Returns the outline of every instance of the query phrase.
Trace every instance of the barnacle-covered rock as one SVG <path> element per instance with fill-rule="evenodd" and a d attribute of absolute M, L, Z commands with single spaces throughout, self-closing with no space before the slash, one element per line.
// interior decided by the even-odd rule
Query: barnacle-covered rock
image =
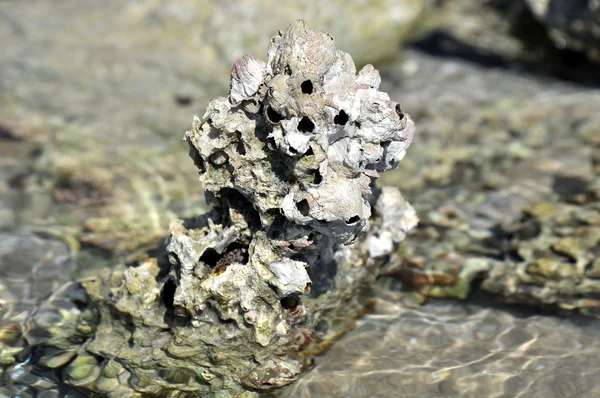
<path fill-rule="evenodd" d="M 199 217 L 172 221 L 165 253 L 130 265 L 120 265 L 81 282 L 91 301 L 77 307 L 74 300 L 40 309 L 30 320 L 31 340 L 38 346 L 29 366 L 51 369 L 57 379 L 74 388 L 111 397 L 172 396 L 253 396 L 258 391 L 282 387 L 297 379 L 313 353 L 324 350 L 332 340 L 348 330 L 365 305 L 364 292 L 417 221 L 415 211 L 395 188 L 376 188 L 375 181 L 380 172 L 396 167 L 413 139 L 414 124 L 397 103 L 378 90 L 380 74 L 369 64 L 357 73 L 350 55 L 336 49 L 331 35 L 311 30 L 304 21 L 296 21 L 272 39 L 266 63 L 245 55 L 233 65 L 229 96 L 212 100 L 202 120 L 196 117 L 185 137 L 213 211 Z"/>
<path fill-rule="evenodd" d="M 600 241 L 600 209 L 593 205 L 587 208 L 566 204 L 539 203 L 525 210 L 521 219 L 506 228 L 505 251 L 513 260 L 492 268 L 483 282 L 482 288 L 505 297 L 506 301 L 513 303 L 527 303 L 553 305 L 566 309 L 578 309 L 587 314 L 600 316 L 600 300 L 596 297 L 600 289 L 600 280 L 597 273 L 598 245 Z"/>
<path fill-rule="evenodd" d="M 598 254 L 600 179 L 600 122 L 594 108 L 600 97 L 597 91 L 585 90 L 555 82 L 537 81 L 505 71 L 490 71 L 467 64 L 434 58 L 414 52 L 410 55 L 420 68 L 413 80 L 402 74 L 396 78 L 407 82 L 402 88 L 402 94 L 411 86 L 409 101 L 411 108 L 421 111 L 420 136 L 413 153 L 403 161 L 401 172 L 382 175 L 384 183 L 397 185 L 416 207 L 421 221 L 418 227 L 392 256 L 385 272 L 397 278 L 381 278 L 384 285 L 411 291 L 406 297 L 410 304 L 422 301 L 426 296 L 462 298 L 487 296 L 502 302 L 535 305 L 552 311 L 577 310 L 591 315 L 598 314 L 600 286 L 594 278 Z M 457 66 L 437 81 L 431 92 L 423 92 L 434 71 Z M 527 102 L 530 96 L 545 98 L 543 102 Z M 438 98 L 434 91 L 447 93 Z"/>

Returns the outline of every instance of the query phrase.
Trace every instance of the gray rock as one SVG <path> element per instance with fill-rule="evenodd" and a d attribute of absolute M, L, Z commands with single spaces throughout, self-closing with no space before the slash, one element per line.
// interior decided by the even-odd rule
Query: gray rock
<path fill-rule="evenodd" d="M 304 21 L 296 21 L 272 39 L 267 64 L 246 55 L 236 62 L 232 70 L 230 96 L 212 99 L 202 120 L 196 117 L 186 137 L 212 212 L 199 217 L 171 222 L 166 255 L 103 271 L 81 282 L 91 300 L 83 312 L 66 300 L 66 309 L 37 311 L 32 318 L 38 330 L 48 332 L 48 336 L 34 341 L 43 355 L 36 364 L 59 369 L 60 380 L 73 387 L 114 397 L 213 395 L 218 396 L 254 396 L 257 391 L 276 389 L 296 380 L 310 358 L 350 328 L 365 304 L 364 291 L 372 284 L 385 263 L 417 222 L 415 212 L 396 188 L 375 188 L 379 173 L 396 167 L 413 139 L 415 125 L 396 103 L 379 90 L 379 73 L 369 64 L 357 73 L 350 55 L 336 49 L 331 35 L 311 30 Z"/>
<path fill-rule="evenodd" d="M 592 59 L 600 60 L 600 2 L 597 0 L 527 0 L 528 5 L 539 20 L 547 27 L 549 35 L 553 38 L 557 47 L 561 49 L 566 48 L 587 53 Z"/>

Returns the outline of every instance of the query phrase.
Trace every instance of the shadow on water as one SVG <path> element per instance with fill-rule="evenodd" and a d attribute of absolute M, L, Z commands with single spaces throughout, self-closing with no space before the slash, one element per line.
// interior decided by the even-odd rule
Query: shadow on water
<path fill-rule="evenodd" d="M 600 66 L 589 59 L 583 54 L 568 49 L 560 50 L 556 48 L 555 43 L 546 35 L 546 29 L 532 14 L 526 6 L 517 1 L 495 0 L 490 3 L 494 12 L 498 12 L 504 17 L 511 21 L 511 29 L 509 34 L 519 40 L 524 47 L 519 58 L 511 58 L 497 52 L 462 41 L 456 38 L 449 32 L 442 29 L 433 30 L 410 45 L 411 48 L 436 57 L 460 59 L 487 68 L 495 68 L 519 71 L 538 76 L 552 78 L 590 88 L 600 88 Z"/>

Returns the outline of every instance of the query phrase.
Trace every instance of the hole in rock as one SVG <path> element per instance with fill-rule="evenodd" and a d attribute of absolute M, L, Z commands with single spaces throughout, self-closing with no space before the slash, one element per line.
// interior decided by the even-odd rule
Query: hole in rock
<path fill-rule="evenodd" d="M 239 131 L 235 131 L 236 143 L 236 152 L 241 155 L 245 155 L 246 154 L 246 150 L 242 137 L 242 133 Z"/>
<path fill-rule="evenodd" d="M 300 121 L 298 125 L 298 129 L 300 132 L 307 133 L 311 133 L 314 131 L 315 127 L 314 123 L 307 117 L 305 115 Z"/>
<path fill-rule="evenodd" d="M 301 89 L 302 93 L 307 94 L 312 94 L 313 90 L 313 85 L 311 80 L 307 80 L 301 83 Z"/>
<path fill-rule="evenodd" d="M 299 306 L 300 304 L 300 297 L 297 295 L 291 295 L 281 299 L 281 304 L 284 309 L 293 309 Z"/>
<path fill-rule="evenodd" d="M 313 151 L 312 147 L 308 147 L 310 148 L 302 155 L 305 156 L 310 156 L 314 155 L 314 151 Z"/>
<path fill-rule="evenodd" d="M 348 122 L 349 118 L 349 117 L 345 111 L 344 110 L 340 110 L 340 111 L 334 118 L 334 123 L 338 125 L 344 125 Z"/>
<path fill-rule="evenodd" d="M 266 139 L 267 144 L 267 148 L 271 150 L 275 150 L 277 149 L 277 145 L 275 139 L 272 137 L 270 137 Z"/>
<path fill-rule="evenodd" d="M 314 184 L 320 184 L 323 180 L 323 178 L 318 169 L 317 169 L 314 174 Z"/>
<path fill-rule="evenodd" d="M 358 215 L 354 215 L 356 216 L 353 216 L 345 222 L 348 224 L 353 224 L 359 221 L 360 221 L 360 217 Z"/>
<path fill-rule="evenodd" d="M 268 120 L 274 124 L 276 124 L 280 122 L 283 118 L 284 117 L 277 112 L 271 107 L 269 106 L 267 109 L 267 116 Z"/>
<path fill-rule="evenodd" d="M 236 152 L 241 155 L 246 155 L 246 150 L 244 145 L 243 142 L 239 141 L 236 145 Z"/>
<path fill-rule="evenodd" d="M 356 128 L 360 129 L 361 127 L 361 123 L 357 121 L 354 122 L 354 123 L 356 127 Z"/>
<path fill-rule="evenodd" d="M 397 104 L 395 108 L 395 110 L 398 115 L 400 120 L 403 120 L 405 116 L 401 109 L 401 108 L 400 104 Z"/>
<path fill-rule="evenodd" d="M 167 309 L 173 309 L 174 305 L 174 297 L 176 290 L 176 286 L 175 282 L 169 279 L 165 284 L 163 288 L 163 290 L 161 294 L 162 301 Z"/>
<path fill-rule="evenodd" d="M 381 144 L 382 147 L 385 148 L 389 147 L 390 143 L 391 145 L 391 140 L 386 140 L 388 141 L 383 141 Z"/>
<path fill-rule="evenodd" d="M 310 211 L 310 206 L 307 200 L 305 199 L 300 200 L 302 201 L 297 202 L 296 206 L 297 206 L 298 211 L 304 216 L 308 216 Z"/>
<path fill-rule="evenodd" d="M 284 73 L 289 76 L 291 76 L 292 75 L 292 71 L 290 65 L 288 64 L 286 64 L 284 68 Z"/>
<path fill-rule="evenodd" d="M 209 161 L 212 165 L 216 167 L 220 167 L 228 163 L 229 157 L 227 153 L 223 151 L 216 151 L 209 156 Z"/>
<path fill-rule="evenodd" d="M 208 266 L 212 268 L 216 265 L 221 256 L 214 248 L 207 248 L 200 257 L 200 261 L 204 263 Z"/>
<path fill-rule="evenodd" d="M 284 232 L 286 227 L 286 218 L 282 215 L 276 215 L 269 229 L 268 236 L 273 240 L 279 240 L 284 238 L 285 234 Z"/>

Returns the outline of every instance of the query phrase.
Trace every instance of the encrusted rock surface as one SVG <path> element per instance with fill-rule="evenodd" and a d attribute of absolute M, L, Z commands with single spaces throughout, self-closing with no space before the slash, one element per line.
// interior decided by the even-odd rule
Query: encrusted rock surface
<path fill-rule="evenodd" d="M 396 188 L 377 188 L 374 183 L 380 172 L 396 167 L 414 138 L 414 122 L 379 88 L 380 74 L 369 64 L 357 73 L 350 55 L 336 49 L 331 35 L 311 30 L 304 21 L 296 21 L 270 41 L 267 64 L 247 55 L 233 65 L 229 97 L 214 98 L 202 120 L 196 118 L 186 138 L 212 211 L 200 217 L 172 221 L 166 255 L 105 271 L 82 282 L 91 300 L 85 312 L 74 311 L 63 326 L 63 335 L 41 339 L 34 362 L 45 368 L 60 368 L 60 379 L 70 386 L 110 396 L 192 396 L 205 393 L 217 396 L 251 396 L 257 391 L 281 387 L 294 381 L 309 362 L 311 352 L 323 350 L 332 340 L 349 329 L 365 304 L 363 292 L 373 283 L 383 265 L 417 222 L 416 213 Z M 11 368 L 5 373 L 10 377 L 16 373 Z"/>
<path fill-rule="evenodd" d="M 397 92 L 409 93 L 405 102 L 420 118 L 420 134 L 402 168 L 382 177 L 386 184 L 397 185 L 416 208 L 421 220 L 419 226 L 404 243 L 405 247 L 390 264 L 397 266 L 389 272 L 401 278 L 405 285 L 427 296 L 467 298 L 475 289 L 491 292 L 501 301 L 557 309 L 578 310 L 591 315 L 600 314 L 600 283 L 594 271 L 598 251 L 600 202 L 600 122 L 595 111 L 600 95 L 597 89 L 587 88 L 554 80 L 541 80 L 500 68 L 492 69 L 460 60 L 442 59 L 411 51 L 411 58 L 403 67 L 392 70 L 389 80 L 403 81 Z"/>
<path fill-rule="evenodd" d="M 554 397 L 594 395 L 597 390 L 598 321 L 592 318 L 555 318 L 557 307 L 598 314 L 597 240 L 600 188 L 600 124 L 597 68 L 574 51 L 558 51 L 542 26 L 530 14 L 524 0 L 438 1 L 433 16 L 443 24 L 383 71 L 384 89 L 419 121 L 419 136 L 396 175 L 384 174 L 384 183 L 399 186 L 424 220 L 391 260 L 402 265 L 401 285 L 411 293 L 383 295 L 410 305 L 426 296 L 471 297 L 476 307 L 458 301 L 448 305 L 433 299 L 415 310 L 390 306 L 387 320 L 379 312 L 362 320 L 362 327 L 345 336 L 349 344 L 334 345 L 301 384 L 294 383 L 284 396 L 331 396 L 333 391 L 356 397 L 403 391 L 408 395 L 428 394 L 502 396 L 519 394 Z M 189 116 L 205 107 L 204 101 L 227 84 L 214 76 L 225 76 L 230 64 L 228 50 L 253 44 L 255 31 L 267 24 L 250 22 L 258 15 L 245 13 L 243 38 L 229 34 L 232 23 L 214 13 L 201 16 L 190 12 L 204 5 L 153 1 L 99 3 L 67 0 L 60 2 L 0 2 L 0 36 L 4 38 L 0 61 L 0 224 L 4 242 L 37 241 L 30 254 L 39 253 L 43 261 L 17 261 L 19 269 L 12 268 L 15 256 L 0 256 L 0 267 L 12 273 L 4 281 L 4 322 L 24 318 L 44 303 L 28 324 L 0 329 L 2 366 L 7 367 L 0 379 L 0 396 L 35 396 L 35 390 L 49 397 L 91 395 L 60 383 L 55 375 L 88 381 L 97 376 L 97 365 L 86 353 L 64 373 L 58 371 L 73 360 L 73 349 L 37 346 L 40 363 L 54 368 L 34 366 L 26 341 L 61 343 L 86 304 L 79 290 L 62 289 L 45 302 L 49 291 L 65 279 L 90 275 L 90 268 L 113 266 L 110 256 L 156 246 L 174 213 L 185 218 L 204 212 L 195 167 L 182 152 L 181 131 L 188 127 Z M 525 314 L 539 314 L 539 305 L 548 306 L 546 316 L 512 315 L 506 308 L 494 309 L 473 292 L 488 293 L 504 302 L 534 304 L 524 309 Z M 110 363 L 100 385 L 111 386 L 120 368 Z M 353 18 L 330 18 L 334 30 L 360 22 Z M 157 264 L 161 282 L 172 266 L 163 258 Z M 381 40 L 359 29 L 352 31 L 369 44 Z M 66 248 L 47 233 L 69 241 L 72 259 L 65 260 Z M 87 341 L 86 326 L 70 345 L 74 348 Z M 228 27 L 214 47 L 210 42 L 217 27 Z M 198 28 L 206 16 L 216 18 L 211 29 Z M 393 46 L 362 46 L 367 50 L 388 52 Z M 154 289 L 150 288 L 140 302 L 151 303 Z M 510 19 L 516 8 L 530 15 Z M 396 280 L 384 279 L 383 284 L 397 286 Z M 152 269 L 155 265 L 143 263 L 140 269 Z M 10 391 L 2 382 L 15 381 Z M 588 78 L 578 69 L 588 67 Z M 116 327 L 114 333 L 132 334 Z"/>
<path fill-rule="evenodd" d="M 67 0 L 59 2 L 0 1 L 0 34 L 2 38 L 0 92 L 0 220 L 0 226 L 42 229 L 83 242 L 85 252 L 91 245 L 116 256 L 128 255 L 138 250 L 155 246 L 164 238 L 165 228 L 174 216 L 187 217 L 204 212 L 202 191 L 195 186 L 196 175 L 193 165 L 180 155 L 185 145 L 176 132 L 189 128 L 189 115 L 202 112 L 211 98 L 225 92 L 232 63 L 244 54 L 262 54 L 273 33 L 294 19 L 304 18 L 315 28 L 326 30 L 336 37 L 338 48 L 351 52 L 360 67 L 369 62 L 382 63 L 396 54 L 422 16 L 424 0 L 373 0 L 350 3 L 341 0 L 322 2 L 312 0 L 274 4 L 270 1 L 160 0 L 137 0 L 122 2 L 86 2 Z"/>

